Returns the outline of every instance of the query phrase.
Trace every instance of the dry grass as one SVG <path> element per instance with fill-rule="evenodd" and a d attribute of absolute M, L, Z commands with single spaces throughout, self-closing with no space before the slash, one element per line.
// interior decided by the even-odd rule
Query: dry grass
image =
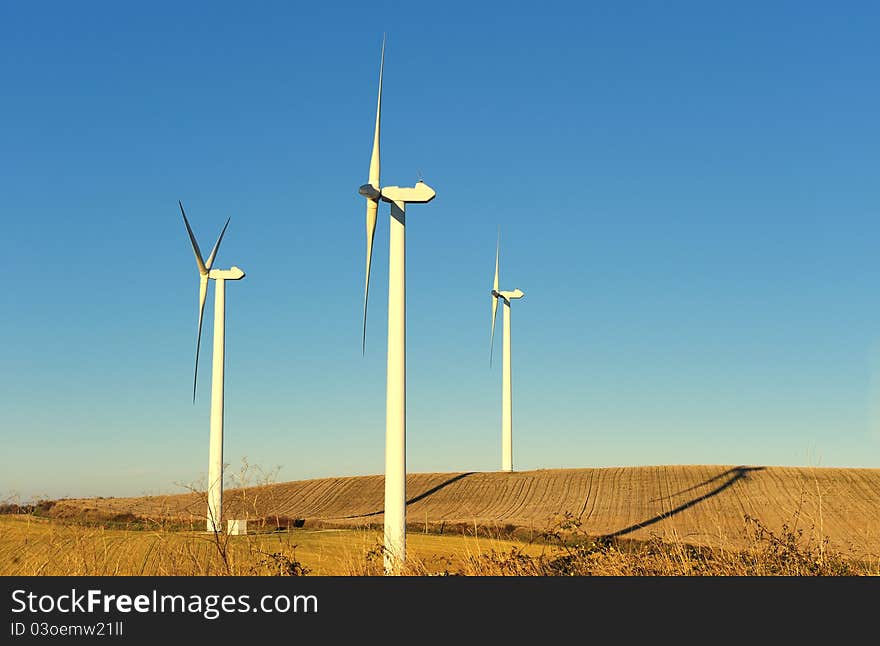
<path fill-rule="evenodd" d="M 381 573 L 381 532 L 368 529 L 294 529 L 289 531 L 239 536 L 217 536 L 202 532 L 180 531 L 159 527 L 152 529 L 124 529 L 34 517 L 30 515 L 2 515 L 0 519 L 0 575 L 290 575 L 360 575 Z M 453 535 L 410 534 L 407 541 L 410 560 L 424 571 L 442 572 L 448 567 L 456 567 L 491 550 L 502 551 L 523 547 L 517 541 Z M 542 550 L 538 545 L 525 549 L 536 555 Z"/>
<path fill-rule="evenodd" d="M 656 536 L 647 541 L 623 541 L 603 538 L 597 539 L 584 532 L 577 520 L 565 515 L 547 537 L 552 548 L 537 557 L 515 548 L 506 552 L 492 552 L 471 558 L 461 573 L 470 575 L 523 576 L 837 576 L 880 575 L 880 560 L 863 558 L 857 555 L 841 553 L 829 547 L 827 538 L 818 533 L 814 525 L 809 531 L 796 529 L 797 519 L 793 519 L 794 525 L 785 522 L 779 533 L 767 529 L 759 520 L 748 516 L 744 517 L 743 540 L 748 542 L 747 548 L 734 550 L 715 547 L 695 546 L 686 542 L 663 540 Z"/>
<path fill-rule="evenodd" d="M 166 529 L 122 529 L 72 523 L 20 514 L 0 516 L 0 575 L 333 575 L 354 576 L 382 574 L 381 532 L 363 529 L 312 530 L 308 529 L 230 537 L 199 533 Z M 532 543 L 475 535 L 408 534 L 406 575 L 527 576 L 776 576 L 880 575 L 880 562 L 838 552 L 830 547 L 814 526 L 808 531 L 786 523 L 780 533 L 772 532 L 757 520 L 746 516 L 743 527 L 751 546 L 744 550 L 701 547 L 655 537 L 645 542 L 591 537 L 574 517 L 564 515 Z"/>

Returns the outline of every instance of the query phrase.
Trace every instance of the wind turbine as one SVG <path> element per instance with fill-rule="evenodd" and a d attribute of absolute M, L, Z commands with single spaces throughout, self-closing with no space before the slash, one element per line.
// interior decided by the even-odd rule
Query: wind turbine
<path fill-rule="evenodd" d="M 239 280 L 246 275 L 239 267 L 233 266 L 227 270 L 212 269 L 212 265 L 229 221 L 224 226 L 207 260 L 203 260 L 201 252 L 185 213 L 181 202 L 179 201 L 180 208 L 193 249 L 200 277 L 199 290 L 199 314 L 193 390 L 193 402 L 195 402 L 199 354 L 203 315 L 209 279 L 214 279 L 215 285 L 212 381 L 210 423 L 208 489 L 207 531 L 212 533 L 221 531 L 221 522 L 223 483 L 223 445 L 225 338 L 225 284 L 227 280 Z"/>
<path fill-rule="evenodd" d="M 490 343 L 490 366 L 494 344 L 494 335 L 498 301 L 502 300 L 504 307 L 503 321 L 502 410 L 502 471 L 513 472 L 512 455 L 512 396 L 511 373 L 511 320 L 510 316 L 511 308 L 511 300 L 523 298 L 524 294 L 519 288 L 512 291 L 499 291 L 499 272 L 500 230 L 499 230 L 493 286 L 491 291 L 492 305 L 492 323 Z"/>
<path fill-rule="evenodd" d="M 427 203 L 435 197 L 435 191 L 420 179 L 414 187 L 380 186 L 380 121 L 385 44 L 383 36 L 374 137 L 367 184 L 361 186 L 358 192 L 366 198 L 366 272 L 364 290 L 362 353 L 365 348 L 366 321 L 372 249 L 380 200 L 390 203 L 389 284 L 386 402 L 385 486 L 384 517 L 384 567 L 387 574 L 399 573 L 405 560 L 406 476 L 405 428 L 406 400 L 405 385 L 406 361 L 405 278 L 405 212 L 407 203 Z"/>

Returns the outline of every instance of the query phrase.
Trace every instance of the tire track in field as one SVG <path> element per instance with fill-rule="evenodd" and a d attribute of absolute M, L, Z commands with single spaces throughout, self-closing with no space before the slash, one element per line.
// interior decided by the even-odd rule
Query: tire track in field
<path fill-rule="evenodd" d="M 584 474 L 581 472 L 570 471 L 567 475 L 567 484 L 564 498 L 560 498 L 558 505 L 564 511 L 574 516 L 580 507 L 580 501 L 583 497 Z M 546 487 L 552 498 L 553 491 L 552 482 L 548 479 Z"/>
<path fill-rule="evenodd" d="M 606 502 L 613 499 L 613 468 L 603 468 L 597 472 L 594 486 L 595 492 L 588 516 L 590 523 L 589 527 L 591 535 L 598 535 L 604 532 L 608 526 L 607 519 L 609 515 L 603 508 Z"/>
<path fill-rule="evenodd" d="M 519 474 L 516 487 L 506 496 L 494 498 L 494 505 L 485 509 L 481 515 L 476 517 L 478 521 L 481 518 L 497 523 L 508 523 L 516 520 L 519 512 L 526 504 L 533 500 L 540 493 L 539 477 L 534 474 Z"/>
<path fill-rule="evenodd" d="M 565 500 L 570 486 L 570 472 L 561 476 L 556 486 L 552 486 L 546 474 L 540 474 L 532 483 L 529 491 L 531 500 L 524 500 L 512 511 L 510 518 L 515 520 L 519 511 L 524 508 L 527 501 L 531 509 L 545 509 L 549 518 L 553 518 L 563 514 L 566 510 Z"/>
<path fill-rule="evenodd" d="M 564 498 L 570 484 L 567 477 L 571 473 L 563 474 L 557 486 L 553 486 L 546 473 L 538 473 L 531 481 L 526 495 L 510 512 L 506 518 L 513 521 L 535 516 L 538 510 L 546 510 L 548 519 L 565 512 L 565 505 Z M 532 508 L 532 514 L 520 517 L 516 515 L 525 507 Z M 558 488 L 560 496 L 554 496 Z"/>
<path fill-rule="evenodd" d="M 492 501 L 495 506 L 482 508 L 475 518 L 484 518 L 489 517 L 497 519 L 504 519 L 509 518 L 512 511 L 520 506 L 523 498 L 531 495 L 531 490 L 534 484 L 533 477 L 529 474 L 518 473 L 516 471 L 512 481 L 512 487 L 508 488 L 511 481 L 510 479 L 505 483 L 502 495 L 496 498 Z"/>
<path fill-rule="evenodd" d="M 626 512 L 629 508 L 628 500 L 630 495 L 623 495 L 621 483 L 622 475 L 622 469 L 617 466 L 608 472 L 610 495 L 604 497 L 602 506 L 599 507 L 600 527 L 605 527 L 614 526 L 614 521 L 623 517 L 621 510 L 626 504 Z"/>
<path fill-rule="evenodd" d="M 586 517 L 583 522 L 585 526 L 592 521 L 595 511 L 597 503 L 601 495 L 602 486 L 602 482 L 604 475 L 604 470 L 598 469 L 593 469 L 591 477 L 589 498 L 585 501 Z M 587 507 L 588 502 L 589 506 Z"/>
<path fill-rule="evenodd" d="M 590 514 L 587 515 L 587 518 L 584 518 L 584 514 L 588 505 L 591 501 L 590 497 L 593 490 L 593 483 L 596 472 L 594 468 L 589 471 L 589 478 L 587 479 L 586 490 L 581 509 L 578 515 L 578 519 L 584 524 L 589 518 Z M 591 510 L 592 512 L 592 507 L 595 503 L 595 498 L 593 498 L 593 505 L 591 505 Z"/>

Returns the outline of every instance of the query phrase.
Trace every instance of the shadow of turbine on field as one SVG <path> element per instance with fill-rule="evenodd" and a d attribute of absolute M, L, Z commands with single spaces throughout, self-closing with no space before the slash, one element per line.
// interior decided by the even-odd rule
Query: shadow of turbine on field
<path fill-rule="evenodd" d="M 728 476 L 730 478 L 715 489 L 654 517 L 619 530 L 600 536 L 601 539 L 609 539 L 621 536 L 651 525 L 671 517 L 705 500 L 718 494 L 740 480 L 747 478 L 749 472 L 762 470 L 766 467 L 753 467 L 739 466 L 730 469 L 701 483 L 675 493 L 666 498 L 673 497 L 704 486 Z M 663 500 L 663 497 L 652 501 Z"/>
<path fill-rule="evenodd" d="M 736 477 L 739 472 L 744 472 L 763 469 L 765 467 L 749 467 L 739 466 L 726 470 L 719 474 L 690 487 L 683 489 L 671 494 L 650 500 L 650 502 L 656 502 L 671 499 L 693 490 L 699 489 L 711 483 L 722 479 L 729 476 Z"/>
<path fill-rule="evenodd" d="M 475 472 L 466 472 L 457 475 L 406 501 L 407 506 L 424 499 L 455 482 L 473 474 Z M 342 517 L 348 519 L 371 517 L 384 513 L 384 508 L 377 511 L 366 513 Z"/>

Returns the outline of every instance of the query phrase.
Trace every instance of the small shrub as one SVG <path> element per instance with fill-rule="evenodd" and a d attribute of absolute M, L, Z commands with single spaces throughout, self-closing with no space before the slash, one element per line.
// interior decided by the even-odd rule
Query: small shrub
<path fill-rule="evenodd" d="M 816 540 L 813 533 L 808 533 L 806 539 L 802 528 L 795 529 L 787 523 L 783 524 L 779 533 L 772 532 L 758 519 L 746 514 L 745 521 L 752 526 L 756 542 L 762 547 L 759 561 L 761 569 L 766 569 L 766 574 L 806 576 L 846 576 L 859 574 L 853 562 L 830 548 L 828 536 L 821 536 Z"/>
<path fill-rule="evenodd" d="M 57 501 L 53 500 L 39 500 L 35 503 L 32 514 L 39 516 L 43 516 L 48 515 L 48 513 L 55 505 Z"/>
<path fill-rule="evenodd" d="M 253 574 L 264 574 L 274 576 L 306 576 L 312 570 L 296 559 L 295 554 L 296 546 L 294 545 L 290 555 L 283 551 L 264 553 L 264 557 L 258 561 L 257 565 L 253 569 Z"/>

